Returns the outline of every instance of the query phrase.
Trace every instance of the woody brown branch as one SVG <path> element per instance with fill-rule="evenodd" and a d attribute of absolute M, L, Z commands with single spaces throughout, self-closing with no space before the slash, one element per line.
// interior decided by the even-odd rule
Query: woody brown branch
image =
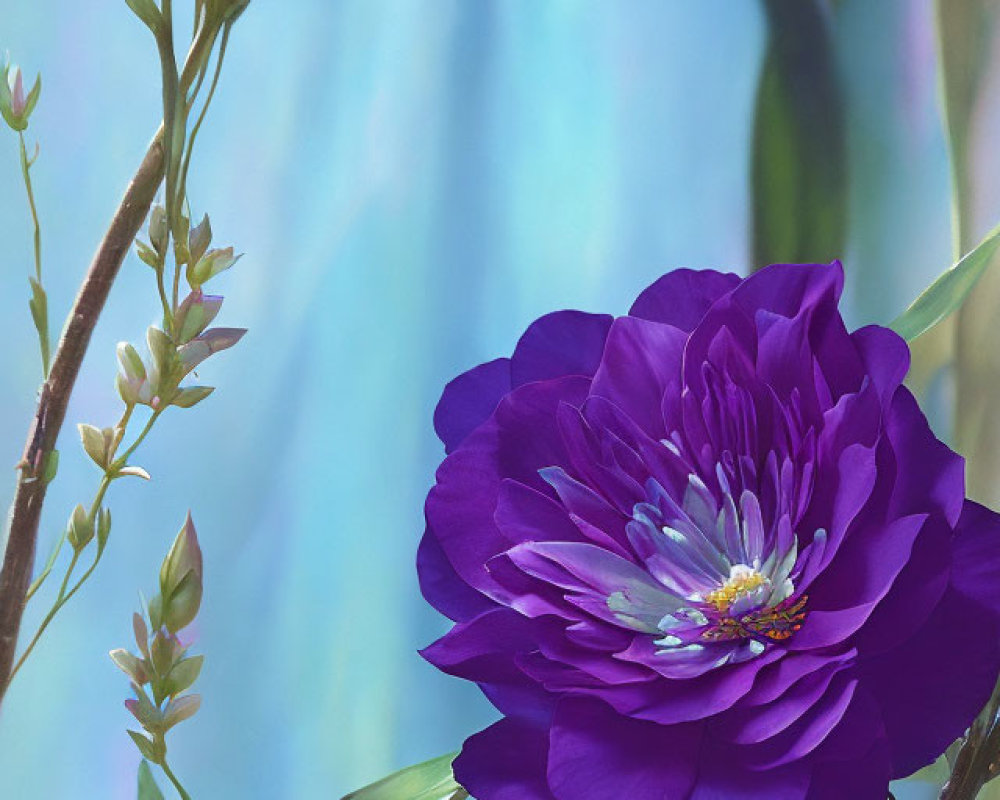
<path fill-rule="evenodd" d="M 46 492 L 45 465 L 56 446 L 71 394 L 92 334 L 121 265 L 145 218 L 163 178 L 164 156 L 161 129 L 154 138 L 99 246 L 77 296 L 59 343 L 48 380 L 42 386 L 36 411 L 28 435 L 10 515 L 9 534 L 0 573 L 0 703 L 9 683 L 26 596 L 33 569 L 39 523 Z"/>

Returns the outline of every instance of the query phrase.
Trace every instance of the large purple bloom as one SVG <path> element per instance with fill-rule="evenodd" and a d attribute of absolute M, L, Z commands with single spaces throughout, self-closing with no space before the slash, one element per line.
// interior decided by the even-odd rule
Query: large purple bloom
<path fill-rule="evenodd" d="M 662 277 L 620 318 L 563 310 L 531 324 L 510 358 L 483 364 L 447 385 L 434 419 L 448 452 L 426 504 L 427 529 L 417 558 L 424 596 L 458 624 L 423 653 L 436 667 L 478 683 L 505 718 L 467 740 L 454 766 L 457 777 L 478 800 L 730 800 L 735 799 L 884 800 L 889 780 L 908 775 L 941 753 L 986 702 L 1000 665 L 1000 517 L 965 499 L 963 461 L 934 437 L 903 380 L 909 360 L 906 344 L 888 329 L 872 326 L 848 333 L 837 309 L 844 276 L 838 265 L 775 265 L 743 281 L 734 275 L 680 270 Z"/>

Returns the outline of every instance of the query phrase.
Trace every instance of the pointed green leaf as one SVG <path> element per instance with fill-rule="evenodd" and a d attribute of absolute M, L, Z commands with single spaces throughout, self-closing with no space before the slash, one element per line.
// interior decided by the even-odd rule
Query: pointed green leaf
<path fill-rule="evenodd" d="M 831 15 L 820 0 L 764 0 L 769 30 L 769 40 L 757 92 L 752 145 L 752 267 L 758 269 L 775 262 L 827 262 L 843 256 L 847 216 L 846 141 L 842 95 L 838 82 L 829 22 Z"/>
<path fill-rule="evenodd" d="M 132 476 L 141 478 L 145 480 L 151 480 L 150 474 L 142 467 L 135 465 L 131 465 L 118 470 L 117 475 L 120 477 Z"/>
<path fill-rule="evenodd" d="M 112 520 L 110 510 L 106 508 L 102 508 L 98 514 L 97 537 L 98 553 L 102 554 L 107 544 L 111 529 Z"/>
<path fill-rule="evenodd" d="M 206 398 L 214 391 L 214 387 L 200 386 L 192 386 L 180 389 L 171 401 L 172 405 L 183 408 L 191 408 Z"/>
<path fill-rule="evenodd" d="M 105 469 L 107 465 L 107 452 L 105 439 L 101 430 L 94 426 L 86 423 L 79 423 L 78 428 L 84 450 L 91 459 L 101 468 Z"/>
<path fill-rule="evenodd" d="M 136 745 L 143 757 L 157 764 L 160 759 L 160 756 L 154 743 L 142 733 L 129 729 L 127 733 Z"/>
<path fill-rule="evenodd" d="M 201 705 L 201 696 L 197 694 L 193 694 L 177 698 L 169 702 L 164 711 L 164 728 L 168 729 L 193 716 L 199 709 Z"/>
<path fill-rule="evenodd" d="M 142 661 L 126 650 L 120 648 L 110 651 L 109 656 L 118 668 L 128 675 L 132 681 L 140 685 L 146 684 L 147 680 L 146 671 Z"/>
<path fill-rule="evenodd" d="M 188 689 L 199 677 L 204 661 L 204 656 L 200 655 L 189 658 L 185 658 L 176 663 L 170 671 L 167 680 L 167 696 L 175 696 Z"/>
<path fill-rule="evenodd" d="M 404 769 L 346 796 L 341 800 L 446 800 L 454 795 L 463 791 L 461 786 L 454 780 L 451 765 L 457 753 L 451 753 Z"/>
<path fill-rule="evenodd" d="M 140 764 L 138 774 L 137 800 L 164 800 L 164 796 L 156 784 L 152 771 L 147 761 L 143 760 Z"/>
<path fill-rule="evenodd" d="M 907 341 L 911 341 L 930 329 L 959 308 L 973 287 L 993 260 L 1000 245 L 1000 226 L 992 230 L 978 246 L 938 278 L 899 316 L 889 326 Z"/>
<path fill-rule="evenodd" d="M 146 264 L 155 270 L 159 270 L 161 265 L 159 256 L 155 250 L 144 242 L 136 240 L 136 249 L 138 257 Z"/>
<path fill-rule="evenodd" d="M 56 476 L 58 470 L 59 460 L 59 450 L 52 450 L 45 458 L 45 465 L 43 471 L 43 481 L 47 484 L 52 482 Z"/>

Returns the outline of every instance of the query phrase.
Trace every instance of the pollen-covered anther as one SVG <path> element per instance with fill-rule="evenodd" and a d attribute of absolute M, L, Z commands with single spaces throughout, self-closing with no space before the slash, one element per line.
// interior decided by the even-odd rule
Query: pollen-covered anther
<path fill-rule="evenodd" d="M 704 596 L 704 602 L 712 606 L 720 612 L 727 612 L 736 601 L 749 595 L 754 591 L 768 583 L 768 579 L 753 568 L 743 565 L 736 565 L 732 568 L 730 578 L 720 587 Z"/>

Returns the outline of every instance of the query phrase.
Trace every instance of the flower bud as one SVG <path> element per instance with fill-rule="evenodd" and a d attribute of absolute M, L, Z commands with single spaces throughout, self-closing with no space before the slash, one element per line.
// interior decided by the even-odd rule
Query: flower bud
<path fill-rule="evenodd" d="M 74 509 L 71 515 L 68 525 L 68 540 L 75 551 L 80 552 L 93 538 L 95 533 L 93 522 L 82 505 L 78 504 Z"/>
<path fill-rule="evenodd" d="M 26 96 L 24 91 L 23 78 L 20 68 L 7 66 L 3 67 L 2 78 L 0 82 L 0 113 L 10 128 L 16 131 L 24 131 L 28 126 L 28 121 L 37 103 L 41 87 L 40 75 L 36 80 L 31 90 Z"/>
<path fill-rule="evenodd" d="M 232 267 L 242 256 L 235 255 L 232 247 L 210 250 L 196 262 L 189 263 L 186 273 L 187 279 L 192 288 L 198 288 L 216 275 Z"/>
<path fill-rule="evenodd" d="M 157 253 L 162 257 L 165 253 L 167 244 L 168 230 L 166 212 L 165 208 L 161 205 L 157 204 L 153 208 L 150 214 L 149 229 L 149 234 L 150 242 Z"/>
<path fill-rule="evenodd" d="M 208 215 L 206 213 L 201 223 L 190 230 L 189 239 L 189 255 L 192 263 L 196 263 L 201 260 L 207 250 L 212 238 L 212 230 Z"/>
<path fill-rule="evenodd" d="M 162 622 L 172 634 L 192 623 L 198 612 L 202 596 L 202 555 L 194 525 L 189 512 L 184 525 L 178 534 L 161 568 L 160 583 L 162 602 Z"/>
<path fill-rule="evenodd" d="M 150 393 L 147 385 L 147 372 L 141 357 L 132 345 L 126 342 L 120 342 L 117 347 L 117 355 L 121 370 L 116 379 L 117 388 L 124 402 L 128 405 L 133 405 L 140 402 L 148 403 Z"/>
<path fill-rule="evenodd" d="M 185 344 L 203 332 L 219 313 L 224 298 L 220 296 L 203 294 L 200 289 L 196 289 L 187 296 L 178 308 L 174 321 L 175 339 L 178 344 Z"/>

